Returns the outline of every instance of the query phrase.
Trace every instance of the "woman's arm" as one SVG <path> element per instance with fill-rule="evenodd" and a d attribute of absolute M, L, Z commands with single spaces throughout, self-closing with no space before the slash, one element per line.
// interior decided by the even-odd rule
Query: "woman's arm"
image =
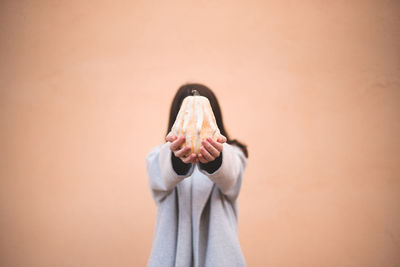
<path fill-rule="evenodd" d="M 242 176 L 243 173 L 248 161 L 243 152 L 237 146 L 231 145 L 227 143 L 223 143 L 223 149 L 220 156 L 221 158 L 221 164 L 219 168 L 215 171 L 211 173 L 204 169 L 201 164 L 199 164 L 201 172 L 208 176 L 218 187 L 222 193 L 228 197 L 232 202 L 237 198 L 240 191 Z M 206 164 L 212 163 L 212 161 Z"/>
<path fill-rule="evenodd" d="M 146 166 L 148 174 L 149 183 L 152 193 L 152 195 L 157 205 L 164 200 L 167 195 L 174 189 L 176 185 L 184 179 L 190 176 L 194 169 L 194 164 L 190 164 L 190 168 L 188 169 L 186 174 L 178 174 L 175 170 L 172 164 L 172 152 L 170 148 L 170 142 L 167 142 L 155 148 L 147 155 L 146 160 Z"/>

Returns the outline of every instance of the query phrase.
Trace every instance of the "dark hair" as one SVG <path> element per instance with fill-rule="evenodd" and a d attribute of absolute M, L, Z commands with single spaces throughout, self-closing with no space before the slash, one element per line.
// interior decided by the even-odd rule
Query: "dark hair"
<path fill-rule="evenodd" d="M 179 88 L 176 93 L 171 105 L 169 117 L 168 127 L 167 134 L 170 132 L 174 123 L 179 110 L 184 98 L 187 96 L 193 95 L 192 92 L 193 89 L 197 90 L 201 96 L 207 97 L 209 99 L 213 112 L 216 119 L 216 122 L 221 134 L 225 136 L 228 144 L 232 144 L 238 146 L 242 150 L 246 157 L 248 157 L 247 145 L 244 144 L 235 139 L 231 140 L 225 129 L 223 122 L 221 110 L 217 99 L 211 89 L 206 86 L 202 84 L 196 83 L 186 83 Z"/>

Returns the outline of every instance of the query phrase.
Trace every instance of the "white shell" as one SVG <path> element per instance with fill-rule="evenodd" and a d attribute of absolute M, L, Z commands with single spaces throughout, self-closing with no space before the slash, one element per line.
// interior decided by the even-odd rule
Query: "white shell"
<path fill-rule="evenodd" d="M 185 136 L 185 145 L 190 146 L 191 148 L 191 153 L 200 153 L 201 141 L 209 137 L 216 141 L 221 135 L 217 125 L 216 120 L 209 101 L 207 97 L 195 95 L 196 96 L 187 96 L 183 101 L 171 130 L 171 133 L 178 137 Z"/>

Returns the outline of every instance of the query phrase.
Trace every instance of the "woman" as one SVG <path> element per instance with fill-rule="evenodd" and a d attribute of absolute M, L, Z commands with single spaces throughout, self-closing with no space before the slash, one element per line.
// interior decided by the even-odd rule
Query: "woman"
<path fill-rule="evenodd" d="M 193 83 L 183 85 L 178 89 L 171 106 L 167 134 L 166 138 L 167 142 L 156 147 L 147 155 L 146 162 L 150 188 L 158 210 L 151 253 L 148 263 L 148 267 L 225 267 L 246 266 L 239 242 L 237 229 L 238 217 L 237 199 L 239 194 L 242 181 L 242 175 L 247 164 L 248 153 L 245 145 L 236 140 L 231 140 L 224 127 L 220 108 L 216 97 L 210 89 L 202 84 Z M 219 130 L 223 136 L 216 141 L 211 139 L 202 141 L 202 146 L 199 154 L 189 153 L 190 147 L 184 147 L 179 149 L 185 140 L 183 136 L 179 138 L 171 134 L 171 130 L 183 100 L 187 96 L 192 95 L 192 90 L 196 90 L 203 96 L 208 98 L 214 113 Z"/>

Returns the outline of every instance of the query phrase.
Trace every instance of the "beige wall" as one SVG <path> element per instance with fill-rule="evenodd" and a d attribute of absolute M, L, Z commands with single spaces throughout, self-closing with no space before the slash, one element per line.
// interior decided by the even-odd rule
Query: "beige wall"
<path fill-rule="evenodd" d="M 230 135 L 248 144 L 250 156 L 239 201 L 239 236 L 248 265 L 277 267 L 400 266 L 400 33 L 400 1 L 394 1 L 71 1 L 0 1 L 0 176 L 0 267 L 114 267 L 144 266 L 150 251 L 156 212 L 148 187 L 145 166 L 145 155 L 164 139 L 170 103 L 177 88 L 184 82 L 201 82 L 211 87 L 220 100 L 226 125 Z"/>

